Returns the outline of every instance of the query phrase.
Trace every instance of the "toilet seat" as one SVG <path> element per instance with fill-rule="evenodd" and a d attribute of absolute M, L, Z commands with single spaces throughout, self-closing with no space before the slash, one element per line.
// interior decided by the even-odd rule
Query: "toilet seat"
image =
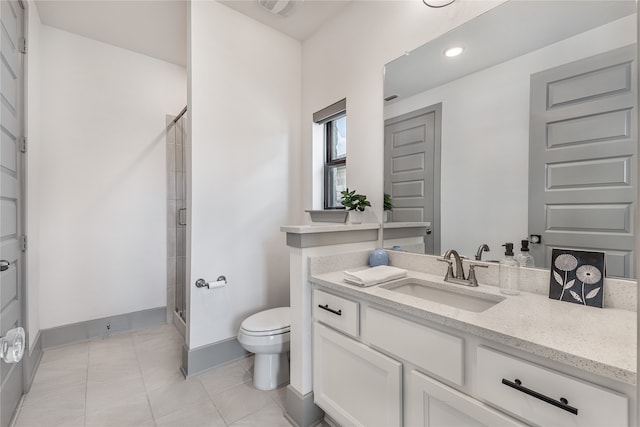
<path fill-rule="evenodd" d="M 290 332 L 290 327 L 285 328 L 267 331 L 250 331 L 246 330 L 243 328 L 241 328 L 241 333 L 247 336 L 253 336 L 257 337 L 264 336 L 272 336 L 285 334 Z"/>
<path fill-rule="evenodd" d="M 278 307 L 257 313 L 247 318 L 241 323 L 241 332 L 250 336 L 267 336 L 284 334 L 290 332 L 290 307 Z"/>

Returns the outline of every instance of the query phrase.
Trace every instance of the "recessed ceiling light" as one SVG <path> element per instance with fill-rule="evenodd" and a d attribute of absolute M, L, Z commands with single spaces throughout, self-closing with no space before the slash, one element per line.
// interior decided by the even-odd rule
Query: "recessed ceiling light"
<path fill-rule="evenodd" d="M 459 46 L 455 46 L 455 47 L 448 48 L 448 49 L 444 51 L 444 55 L 448 57 L 455 57 L 459 55 L 463 52 L 464 49 L 463 48 Z"/>

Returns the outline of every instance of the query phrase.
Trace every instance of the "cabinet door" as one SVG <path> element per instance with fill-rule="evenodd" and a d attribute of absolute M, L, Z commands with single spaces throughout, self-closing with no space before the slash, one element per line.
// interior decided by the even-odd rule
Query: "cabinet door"
<path fill-rule="evenodd" d="M 523 426 L 525 425 L 502 413 L 419 372 L 413 370 L 411 373 L 407 399 L 407 427 L 480 427 Z"/>
<path fill-rule="evenodd" d="M 401 426 L 402 422 L 402 364 L 372 349 L 318 323 L 314 323 L 313 377 L 314 387 L 314 401 L 342 426 L 385 427 Z"/>

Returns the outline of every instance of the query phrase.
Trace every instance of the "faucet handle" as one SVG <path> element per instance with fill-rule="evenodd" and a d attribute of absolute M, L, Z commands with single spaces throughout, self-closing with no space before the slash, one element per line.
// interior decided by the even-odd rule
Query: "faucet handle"
<path fill-rule="evenodd" d="M 453 263 L 450 259 L 444 258 L 438 258 L 437 260 L 439 261 L 448 263 L 447 271 L 444 280 L 446 281 L 451 278 L 454 277 L 453 268 Z"/>
<path fill-rule="evenodd" d="M 475 271 L 475 267 L 486 268 L 488 268 L 488 265 L 474 264 L 470 264 L 469 268 L 468 279 L 469 282 L 471 286 L 478 286 L 477 277 L 476 279 Z"/>

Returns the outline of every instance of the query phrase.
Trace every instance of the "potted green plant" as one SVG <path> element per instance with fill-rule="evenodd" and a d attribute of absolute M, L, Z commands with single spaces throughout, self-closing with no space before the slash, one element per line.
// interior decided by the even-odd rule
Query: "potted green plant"
<path fill-rule="evenodd" d="M 371 206 L 370 202 L 367 199 L 366 195 L 361 194 L 357 194 L 355 190 L 351 191 L 347 188 L 341 192 L 342 198 L 341 203 L 345 208 L 349 210 L 350 220 L 353 223 L 361 223 L 363 214 L 366 208 Z"/>
<path fill-rule="evenodd" d="M 383 221 L 386 222 L 388 221 L 388 212 L 392 211 L 393 209 L 393 205 L 391 201 L 391 197 L 389 193 L 384 193 L 383 206 Z"/>

